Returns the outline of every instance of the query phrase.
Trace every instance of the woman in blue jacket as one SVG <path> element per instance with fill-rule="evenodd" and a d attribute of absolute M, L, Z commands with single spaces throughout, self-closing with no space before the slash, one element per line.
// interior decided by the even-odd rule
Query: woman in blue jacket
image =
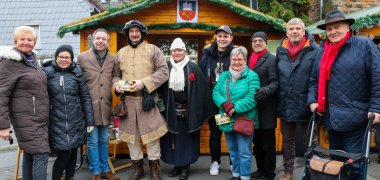
<path fill-rule="evenodd" d="M 43 69 L 47 75 L 48 83 L 48 92 L 50 101 L 49 122 L 49 142 L 52 150 L 57 151 L 58 155 L 56 160 L 53 166 L 52 177 L 53 180 L 60 180 L 65 169 L 65 180 L 72 180 L 74 175 L 76 160 L 77 148 L 83 145 L 86 141 L 86 126 L 89 133 L 92 130 L 95 123 L 93 113 L 91 99 L 86 83 L 81 70 L 73 60 L 74 57 L 72 48 L 68 45 L 62 45 L 56 50 L 55 57 L 55 61 L 51 61 L 45 64 Z"/>
<path fill-rule="evenodd" d="M 246 66 L 247 62 L 247 49 L 243 47 L 238 47 L 231 50 L 230 61 L 230 66 L 229 70 L 222 73 L 216 85 L 213 90 L 213 99 L 216 106 L 220 108 L 219 114 L 226 113 L 231 119 L 230 123 L 219 125 L 219 129 L 225 132 L 228 148 L 233 166 L 232 171 L 233 179 L 239 179 L 246 180 L 244 179 L 250 180 L 252 161 L 252 144 L 253 134 L 249 136 L 243 135 L 233 131 L 232 130 L 235 118 L 240 117 L 245 117 L 255 121 L 255 128 L 259 128 L 259 122 L 258 120 L 256 102 L 254 98 L 257 89 L 260 88 L 260 82 L 257 74 Z M 227 87 L 229 91 L 227 94 Z"/>

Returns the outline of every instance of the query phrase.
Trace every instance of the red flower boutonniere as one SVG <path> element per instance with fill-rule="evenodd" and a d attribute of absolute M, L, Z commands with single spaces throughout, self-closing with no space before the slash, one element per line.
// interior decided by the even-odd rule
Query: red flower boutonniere
<path fill-rule="evenodd" d="M 189 76 L 189 79 L 190 81 L 194 81 L 194 73 L 192 71 Z"/>

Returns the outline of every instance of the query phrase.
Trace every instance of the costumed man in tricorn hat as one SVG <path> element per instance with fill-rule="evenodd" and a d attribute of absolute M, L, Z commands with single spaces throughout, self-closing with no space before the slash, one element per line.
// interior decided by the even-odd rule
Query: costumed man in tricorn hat
<path fill-rule="evenodd" d="M 308 98 L 308 102 L 312 111 L 317 110 L 323 117 L 323 125 L 328 130 L 329 142 L 329 149 L 336 150 L 342 150 L 349 153 L 359 153 L 364 154 L 363 144 L 365 141 L 366 126 L 368 122 L 367 118 L 370 112 L 375 114 L 375 122 L 379 122 L 380 118 L 380 53 L 377 49 L 374 43 L 367 38 L 356 37 L 352 36 L 352 32 L 349 27 L 356 21 L 353 19 L 348 19 L 342 11 L 337 10 L 326 13 L 325 23 L 316 27 L 326 31 L 327 37 L 326 41 L 321 45 L 323 49 L 319 52 L 314 66 L 313 67 Z M 360 166 L 355 164 L 352 172 L 349 179 L 361 179 L 362 170 Z"/>
<path fill-rule="evenodd" d="M 123 30 L 127 36 L 128 45 L 119 50 L 116 57 L 115 64 L 114 76 L 112 81 L 117 93 L 125 95 L 125 99 L 124 104 L 128 112 L 127 119 L 120 119 L 120 139 L 128 144 L 130 155 L 135 172 L 127 179 L 139 179 L 144 176 L 143 163 L 143 153 L 141 149 L 140 140 L 146 145 L 151 173 L 151 178 L 155 180 L 160 179 L 160 168 L 159 161 L 161 156 L 160 145 L 160 138 L 168 131 L 164 119 L 155 103 L 156 94 L 155 90 L 168 80 L 169 75 L 167 63 L 161 50 L 156 46 L 145 42 L 144 38 L 148 33 L 147 27 L 141 22 L 137 20 L 132 20 L 127 22 Z M 124 92 L 117 82 L 122 79 L 125 80 L 131 85 L 130 90 Z"/>

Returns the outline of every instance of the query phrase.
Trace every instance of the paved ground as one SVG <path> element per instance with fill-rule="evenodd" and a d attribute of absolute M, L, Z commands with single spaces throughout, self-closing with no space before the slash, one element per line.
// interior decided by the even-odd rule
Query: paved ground
<path fill-rule="evenodd" d="M 211 156 L 205 155 L 200 157 L 198 161 L 195 164 L 191 165 L 190 172 L 189 180 L 209 180 L 230 179 L 231 175 L 228 158 L 225 156 L 223 156 L 222 161 L 220 172 L 218 176 L 213 176 L 209 175 L 210 157 Z M 0 180 L 9 180 L 13 179 L 13 176 L 15 165 L 16 150 L 6 150 L 2 149 L 4 150 L 0 150 Z M 368 174 L 368 180 L 380 180 L 380 164 L 373 162 L 369 165 Z M 74 179 L 79 180 L 84 180 L 91 179 L 91 176 L 89 175 L 86 163 L 85 162 L 81 169 L 75 175 Z M 297 158 L 296 161 L 295 170 L 294 175 L 295 173 L 296 180 L 301 179 L 303 173 L 304 167 L 303 169 L 304 159 L 302 158 Z M 171 178 L 167 177 L 168 173 L 172 167 L 162 162 L 161 163 L 161 172 L 163 180 L 167 180 L 178 179 L 176 178 Z M 282 156 L 277 154 L 277 164 L 276 173 L 277 173 L 276 180 L 282 175 L 283 166 L 282 168 Z M 132 168 L 121 170 L 115 173 L 122 179 L 126 179 L 133 172 Z M 51 175 L 52 165 L 56 157 L 50 157 L 49 160 L 48 175 L 48 179 L 51 179 Z M 146 176 L 143 180 L 149 179 L 149 173 L 148 162 L 145 158 L 144 165 Z M 128 163 L 129 159 L 118 159 L 115 163 L 120 164 Z M 376 155 L 372 153 L 370 157 L 375 162 Z M 254 171 L 256 170 L 255 166 L 251 169 Z"/>

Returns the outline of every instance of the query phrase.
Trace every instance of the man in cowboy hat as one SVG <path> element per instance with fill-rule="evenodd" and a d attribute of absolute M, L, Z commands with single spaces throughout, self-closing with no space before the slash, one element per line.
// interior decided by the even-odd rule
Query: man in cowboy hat
<path fill-rule="evenodd" d="M 313 67 L 308 98 L 311 111 L 317 110 L 323 117 L 323 125 L 328 130 L 329 140 L 329 148 L 335 150 L 342 150 L 351 153 L 364 153 L 363 143 L 365 140 L 366 125 L 368 122 L 367 118 L 369 113 L 375 113 L 375 122 L 379 122 L 380 116 L 380 53 L 377 49 L 374 43 L 367 38 L 353 37 L 350 27 L 356 20 L 347 18 L 342 11 L 336 10 L 326 13 L 325 23 L 316 27 L 326 31 L 327 37 L 326 41 L 322 44 L 322 48 Z M 361 175 L 361 171 L 358 165 L 354 165 L 354 168 L 351 174 L 351 179 L 359 179 Z"/>

